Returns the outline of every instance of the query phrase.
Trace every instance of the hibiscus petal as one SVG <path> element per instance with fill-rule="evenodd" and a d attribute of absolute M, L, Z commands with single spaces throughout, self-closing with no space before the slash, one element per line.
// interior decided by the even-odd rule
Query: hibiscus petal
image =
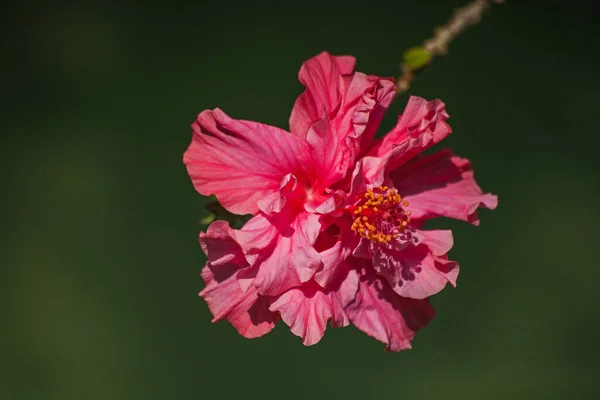
<path fill-rule="evenodd" d="M 450 126 L 445 122 L 448 118 L 444 103 L 439 100 L 428 101 L 419 97 L 411 96 L 404 111 L 400 117 L 396 126 L 386 135 L 381 139 L 375 142 L 367 155 L 385 158 L 388 164 L 386 170 L 393 170 L 413 157 L 447 137 L 451 132 Z"/>
<path fill-rule="evenodd" d="M 304 204 L 304 209 L 311 213 L 324 214 L 328 214 L 332 213 L 337 210 L 340 205 L 342 204 L 346 197 L 346 193 L 341 190 L 336 190 L 326 189 L 324 193 L 317 196 L 313 195 L 312 200 L 307 200 Z"/>
<path fill-rule="evenodd" d="M 333 56 L 325 51 L 303 63 L 299 73 L 299 79 L 307 89 L 298 98 L 295 103 L 291 114 L 289 123 L 292 134 L 301 138 L 305 138 L 311 126 L 325 115 L 332 113 L 339 105 L 343 94 L 344 76 L 352 74 L 355 64 L 355 57 L 345 56 Z"/>
<path fill-rule="evenodd" d="M 369 148 L 371 145 L 377 129 L 387 109 L 391 103 L 396 93 L 396 86 L 394 80 L 390 78 L 381 78 L 374 76 L 369 76 L 356 72 L 346 94 L 346 104 L 352 104 L 356 103 L 351 116 L 351 122 L 353 127 L 354 133 L 350 135 L 351 139 L 356 139 L 356 143 L 349 143 L 355 151 L 355 155 Z"/>
<path fill-rule="evenodd" d="M 314 184 L 317 190 L 327 188 L 331 182 L 335 182 L 341 179 L 345 174 L 348 167 L 351 162 L 351 158 L 350 150 L 344 142 L 342 137 L 338 137 L 334 126 L 329 120 L 327 115 L 314 124 L 309 130 L 306 138 L 311 150 L 313 172 L 312 172 Z"/>
<path fill-rule="evenodd" d="M 343 327 L 349 325 L 350 321 L 344 310 L 347 305 L 354 301 L 357 291 L 358 291 L 359 279 L 357 271 L 349 266 L 349 265 L 345 263 L 339 268 L 339 272 L 335 280 L 330 283 L 327 290 L 328 295 L 331 302 L 332 314 L 331 327 Z"/>
<path fill-rule="evenodd" d="M 341 327 L 349 325 L 349 319 L 343 309 L 354 300 L 358 289 L 358 273 L 346 265 L 338 269 L 338 274 L 329 289 L 324 289 L 315 282 L 311 281 L 289 290 L 272 302 L 269 310 L 279 313 L 283 321 L 289 326 L 292 333 L 302 338 L 304 345 L 309 346 L 317 343 L 323 336 L 328 320 L 332 319 L 332 327 Z"/>
<path fill-rule="evenodd" d="M 349 86 L 344 94 L 341 105 L 334 116 L 325 116 L 310 129 L 307 138 L 313 156 L 317 179 L 315 185 L 326 187 L 343 178 L 350 167 L 363 148 L 370 144 L 385 111 L 393 98 L 395 85 L 391 79 L 370 76 L 357 72 L 353 76 Z"/>
<path fill-rule="evenodd" d="M 253 279 L 253 284 L 262 295 L 277 295 L 292 287 L 297 286 L 311 279 L 317 269 L 321 264 L 320 256 L 313 246 L 321 228 L 318 215 L 312 214 L 302 211 L 290 216 L 287 211 L 270 218 L 262 213 L 249 220 L 237 234 L 248 262 L 254 267 L 258 268 L 256 275 Z"/>
<path fill-rule="evenodd" d="M 280 184 L 279 191 L 273 193 L 259 200 L 257 203 L 260 210 L 267 215 L 271 216 L 282 211 L 289 200 L 298 199 L 302 191 L 298 186 L 296 177 L 292 174 L 287 174 L 282 180 Z"/>
<path fill-rule="evenodd" d="M 428 247 L 432 254 L 436 256 L 442 256 L 448 253 L 453 246 L 453 236 L 451 230 L 429 230 L 425 231 L 416 231 L 424 237 L 423 241 Z"/>
<path fill-rule="evenodd" d="M 408 201 L 412 219 L 428 219 L 442 216 L 466 221 L 478 226 L 479 220 L 476 211 L 478 207 L 485 207 L 489 209 L 495 209 L 497 205 L 497 197 L 489 193 L 484 194 L 474 179 L 471 163 L 467 160 L 456 156 L 447 148 L 432 155 L 422 156 L 415 159 L 390 173 L 390 177 L 399 193 Z"/>
<path fill-rule="evenodd" d="M 210 263 L 214 266 L 229 264 L 238 265 L 242 265 L 246 264 L 245 258 L 241 248 L 235 238 L 235 231 L 229 225 L 227 221 L 219 220 L 211 224 L 208 228 L 206 233 L 200 232 L 200 244 Z"/>
<path fill-rule="evenodd" d="M 213 322 L 224 319 L 230 322 L 243 337 L 250 338 L 256 338 L 269 332 L 274 326 L 279 317 L 277 313 L 269 310 L 269 300 L 265 297 L 260 296 L 253 288 L 243 293 L 233 273 L 225 279 L 217 280 L 209 262 L 204 268 L 201 275 L 207 285 L 199 294 L 203 297 L 214 317 Z"/>
<path fill-rule="evenodd" d="M 315 273 L 314 278 L 319 285 L 324 288 L 328 288 L 329 284 L 334 280 L 343 263 L 350 253 L 350 249 L 344 245 L 340 240 L 334 246 L 321 252 L 320 253 L 323 266 Z"/>
<path fill-rule="evenodd" d="M 214 316 L 213 322 L 223 319 L 228 320 L 238 331 L 242 335 L 249 338 L 261 336 L 270 331 L 274 326 L 278 318 L 277 314 L 269 310 L 269 303 L 268 299 L 259 295 L 253 288 L 245 292 L 242 291 L 236 277 L 237 272 L 245 270 L 248 265 L 235 238 L 235 231 L 224 221 L 217 221 L 208 228 L 207 233 L 201 235 L 201 245 L 210 260 L 200 273 L 207 285 L 200 293 L 205 300 Z"/>
<path fill-rule="evenodd" d="M 407 227 L 401 232 L 397 238 L 393 238 L 388 242 L 383 244 L 366 238 L 361 238 L 353 249 L 352 254 L 355 257 L 365 259 L 372 259 L 374 254 L 377 252 L 389 251 L 390 252 L 398 252 L 410 246 L 418 246 L 426 237 L 419 231 L 411 227 Z"/>
<path fill-rule="evenodd" d="M 364 147 L 371 142 L 385 111 L 391 102 L 395 92 L 395 84 L 393 79 L 370 76 L 357 72 L 353 73 L 355 60 L 350 57 L 335 57 L 327 53 L 322 53 L 303 64 L 299 76 L 301 82 L 306 86 L 306 91 L 296 100 L 290 120 L 290 129 L 293 134 L 306 139 L 311 148 L 313 159 L 314 186 L 321 190 L 344 177 L 348 168 L 360 152 L 362 142 Z"/>
<path fill-rule="evenodd" d="M 457 262 L 447 261 L 446 254 L 452 246 L 452 236 L 451 231 L 422 231 L 418 233 L 424 237 L 422 243 L 415 246 L 411 245 L 406 246 L 399 250 L 392 249 L 381 245 L 372 245 L 372 257 L 373 268 L 380 276 L 384 277 L 398 295 L 409 298 L 422 299 L 438 293 L 449 283 L 455 285 L 459 270 Z"/>
<path fill-rule="evenodd" d="M 309 283 L 297 288 L 291 289 L 279 296 L 270 306 L 271 311 L 280 313 L 282 320 L 289 326 L 291 331 L 296 335 L 302 337 L 304 345 L 309 346 L 317 343 L 322 337 L 326 328 L 327 320 L 332 317 L 331 301 L 327 295 L 314 283 Z"/>
<path fill-rule="evenodd" d="M 352 323 L 359 329 L 378 340 L 387 344 L 386 351 L 399 351 L 411 348 L 411 342 L 417 331 L 428 324 L 436 312 L 426 298 L 421 300 L 404 298 L 396 294 L 385 280 L 379 278 L 371 271 L 367 269 L 360 278 L 359 287 L 355 300 L 346 307 L 345 311 Z"/>
<path fill-rule="evenodd" d="M 369 188 L 377 187 L 383 184 L 386 164 L 385 159 L 377 157 L 372 157 L 368 156 L 361 159 L 357 162 L 350 181 L 350 191 L 348 195 L 348 199 L 353 199 L 357 196 L 361 195 Z"/>
<path fill-rule="evenodd" d="M 303 158 L 307 149 L 305 142 L 278 128 L 254 122 L 232 119 L 219 109 L 212 111 L 203 111 L 192 126 L 194 131 L 191 144 L 184 154 L 184 162 L 196 190 L 204 195 L 214 194 L 222 205 L 231 212 L 237 214 L 256 214 L 258 210 L 257 201 L 279 190 L 282 178 L 289 173 L 299 174 L 302 170 Z"/>

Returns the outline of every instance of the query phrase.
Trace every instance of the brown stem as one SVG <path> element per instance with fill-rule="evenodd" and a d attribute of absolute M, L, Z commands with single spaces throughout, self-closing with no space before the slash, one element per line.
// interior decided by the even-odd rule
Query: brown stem
<path fill-rule="evenodd" d="M 503 2 L 503 0 L 473 0 L 464 6 L 455 10 L 453 15 L 447 24 L 436 28 L 434 32 L 434 37 L 426 40 L 422 46 L 429 54 L 431 58 L 430 62 L 435 57 L 447 53 L 449 43 L 464 30 L 469 26 L 477 24 L 481 19 L 484 12 L 487 9 L 494 3 L 498 4 Z M 415 78 L 415 72 L 405 63 L 402 67 L 402 73 L 398 78 L 396 82 L 396 91 L 397 95 L 404 93 L 408 90 L 412 82 Z"/>

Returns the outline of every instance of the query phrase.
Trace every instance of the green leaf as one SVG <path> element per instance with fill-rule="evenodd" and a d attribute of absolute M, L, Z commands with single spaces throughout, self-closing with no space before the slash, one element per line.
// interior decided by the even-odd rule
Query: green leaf
<path fill-rule="evenodd" d="M 403 63 L 409 67 L 413 71 L 420 69 L 428 65 L 431 60 L 431 55 L 425 48 L 421 47 L 414 47 L 405 51 L 403 57 Z"/>

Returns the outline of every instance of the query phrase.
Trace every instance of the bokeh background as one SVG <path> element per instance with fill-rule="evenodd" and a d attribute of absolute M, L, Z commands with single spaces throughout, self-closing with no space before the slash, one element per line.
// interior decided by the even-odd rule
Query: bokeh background
<path fill-rule="evenodd" d="M 417 337 L 410 352 L 384 353 L 384 346 L 353 328 L 329 329 L 320 344 L 307 348 L 282 324 L 266 337 L 247 341 L 225 322 L 212 324 L 210 312 L 197 294 L 203 286 L 199 273 L 205 259 L 197 243 L 206 200 L 194 191 L 181 160 L 191 137 L 190 125 L 202 109 L 220 107 L 235 118 L 255 120 L 286 128 L 291 105 L 303 89 L 296 77 L 301 62 L 323 50 L 357 56 L 359 71 L 386 76 L 398 75 L 402 51 L 420 43 L 464 1 L 395 1 L 391 2 L 176 2 L 126 4 L 114 2 L 13 2 L 2 5 L 0 159 L 2 177 L 0 263 L 0 399 L 104 399 L 319 398 L 570 399 L 599 398 L 599 222 L 600 184 L 598 97 L 600 91 L 597 10 L 592 2 L 546 1 L 508 1 L 452 43 L 449 55 L 436 59 L 411 88 L 410 94 L 445 100 L 454 132 L 444 144 L 473 161 L 480 186 L 499 195 L 499 208 L 494 212 L 481 211 L 481 227 L 446 220 L 434 224 L 454 229 L 455 245 L 450 256 L 462 264 L 459 285 L 432 298 L 439 314 Z M 408 96 L 397 100 L 383 123 L 382 132 L 392 127 Z"/>

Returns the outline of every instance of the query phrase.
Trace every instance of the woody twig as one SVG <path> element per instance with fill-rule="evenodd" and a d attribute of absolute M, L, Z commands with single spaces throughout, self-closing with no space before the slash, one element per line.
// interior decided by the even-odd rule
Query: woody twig
<path fill-rule="evenodd" d="M 476 24 L 481 21 L 484 12 L 494 3 L 498 4 L 503 2 L 503 0 L 473 0 L 468 4 L 460 8 L 456 9 L 453 15 L 447 24 L 437 27 L 434 32 L 434 37 L 426 40 L 421 47 L 415 47 L 407 51 L 404 56 L 404 60 L 402 66 L 402 72 L 396 82 L 396 91 L 398 95 L 406 92 L 418 73 L 436 57 L 447 53 L 449 43 L 468 27 Z"/>

